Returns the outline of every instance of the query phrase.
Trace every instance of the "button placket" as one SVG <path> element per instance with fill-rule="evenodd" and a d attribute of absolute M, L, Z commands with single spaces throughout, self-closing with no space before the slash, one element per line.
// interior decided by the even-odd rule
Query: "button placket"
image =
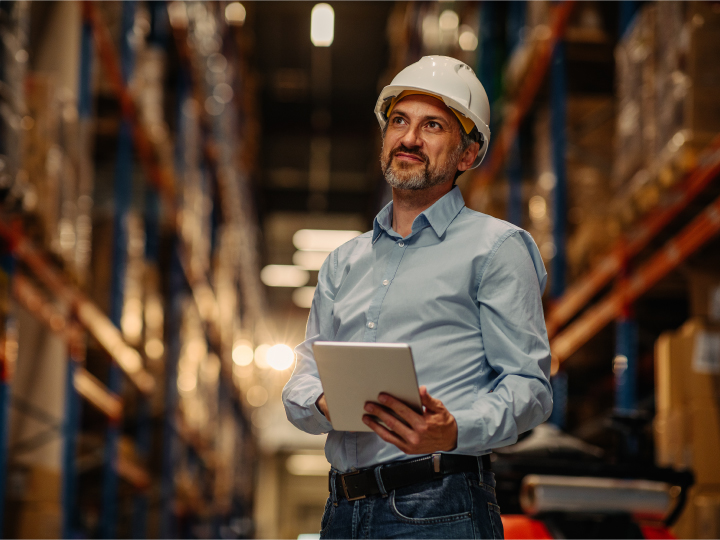
<path fill-rule="evenodd" d="M 394 277 L 396 273 L 405 251 L 403 248 L 399 250 L 391 250 L 381 284 L 377 288 L 372 300 L 366 316 L 366 329 L 363 337 L 363 341 L 368 342 L 377 342 L 377 331 L 379 318 L 382 304 L 389 288 L 388 286 Z"/>

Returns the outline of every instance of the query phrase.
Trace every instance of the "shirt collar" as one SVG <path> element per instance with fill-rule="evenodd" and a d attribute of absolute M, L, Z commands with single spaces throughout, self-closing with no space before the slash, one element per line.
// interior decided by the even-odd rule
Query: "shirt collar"
<path fill-rule="evenodd" d="M 432 206 L 420 213 L 415 219 L 413 223 L 413 232 L 417 232 L 416 225 L 422 225 L 427 222 L 434 231 L 438 237 L 442 236 L 450 224 L 460 212 L 464 206 L 464 200 L 458 186 L 454 186 L 453 189 L 434 203 Z M 391 200 L 376 216 L 373 223 L 373 230 L 372 241 L 374 244 L 383 230 L 389 234 L 392 226 L 392 218 L 393 204 Z"/>

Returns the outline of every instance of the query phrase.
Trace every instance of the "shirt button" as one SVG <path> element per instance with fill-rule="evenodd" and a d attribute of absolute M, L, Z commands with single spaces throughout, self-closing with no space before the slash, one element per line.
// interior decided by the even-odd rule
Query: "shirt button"
<path fill-rule="evenodd" d="M 400 247 L 404 247 L 405 243 L 404 245 L 404 241 L 403 243 L 402 241 L 398 243 L 399 248 Z"/>
<path fill-rule="evenodd" d="M 381 283 L 385 286 L 387 286 L 389 284 L 389 280 L 386 279 Z"/>
<path fill-rule="evenodd" d="M 369 329 L 373 329 L 375 327 L 375 323 L 371 321 L 367 323 L 367 326 Z"/>

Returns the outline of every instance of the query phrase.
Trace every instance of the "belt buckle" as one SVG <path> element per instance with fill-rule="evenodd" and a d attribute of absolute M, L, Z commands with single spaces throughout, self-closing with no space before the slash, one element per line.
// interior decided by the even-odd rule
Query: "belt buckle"
<path fill-rule="evenodd" d="M 345 474 L 341 474 L 340 477 L 345 497 L 346 497 L 348 501 L 352 501 L 359 500 L 366 498 L 366 495 L 361 495 L 357 497 L 350 497 L 347 486 L 346 481 L 346 477 L 360 474 L 360 471 L 355 471 Z"/>

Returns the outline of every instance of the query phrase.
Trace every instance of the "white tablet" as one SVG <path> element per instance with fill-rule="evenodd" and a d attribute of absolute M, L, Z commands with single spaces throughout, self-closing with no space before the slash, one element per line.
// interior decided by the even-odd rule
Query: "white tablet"
<path fill-rule="evenodd" d="M 369 401 L 377 402 L 378 395 L 382 392 L 392 395 L 418 411 L 422 410 L 416 374 L 409 344 L 386 343 L 330 342 L 316 341 L 313 345 L 314 355 L 325 395 L 333 429 L 340 431 L 372 431 L 362 420 L 365 403 Z"/>

